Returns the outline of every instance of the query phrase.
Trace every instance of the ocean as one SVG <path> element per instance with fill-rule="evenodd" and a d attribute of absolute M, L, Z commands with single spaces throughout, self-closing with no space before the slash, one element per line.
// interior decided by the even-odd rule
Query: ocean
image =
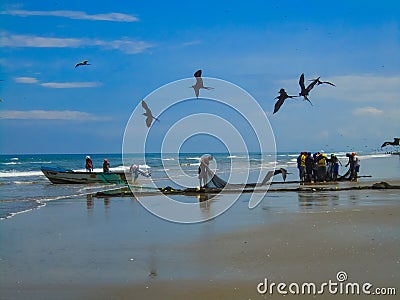
<path fill-rule="evenodd" d="M 113 188 L 118 188 L 118 185 L 102 184 L 82 185 L 52 184 L 40 171 L 40 166 L 57 166 L 69 168 L 78 171 L 85 170 L 85 158 L 87 154 L 43 154 L 25 155 L 0 155 L 0 219 L 6 219 L 22 213 L 28 213 L 32 210 L 44 207 L 50 201 L 61 201 L 65 199 L 85 199 L 88 194 Z M 195 187 L 199 185 L 197 174 L 201 153 L 181 153 L 179 154 L 147 154 L 145 160 L 141 154 L 124 156 L 124 160 L 130 163 L 136 163 L 143 170 L 151 172 L 151 179 L 140 177 L 140 184 L 146 186 L 146 181 L 151 180 L 159 187 L 170 186 L 174 188 Z M 275 155 L 269 154 L 250 153 L 248 156 L 244 154 L 212 153 L 215 159 L 210 166 L 220 178 L 232 183 L 243 183 L 240 179 L 245 178 L 247 182 L 257 182 L 260 170 L 274 166 L 286 168 L 290 173 L 286 181 L 298 180 L 298 173 L 296 165 L 296 159 L 299 153 L 287 152 L 279 152 Z M 400 179 L 400 156 L 382 153 L 359 153 L 361 164 L 360 175 L 372 176 L 367 180 L 379 181 Z M 105 157 L 109 160 L 112 170 L 125 170 L 122 154 L 93 154 L 91 157 L 96 171 L 100 171 Z M 344 174 L 347 169 L 343 166 L 348 162 L 344 152 L 335 152 L 342 163 L 338 174 Z M 281 176 L 274 180 L 281 181 Z M 284 201 L 281 206 L 285 206 Z"/>

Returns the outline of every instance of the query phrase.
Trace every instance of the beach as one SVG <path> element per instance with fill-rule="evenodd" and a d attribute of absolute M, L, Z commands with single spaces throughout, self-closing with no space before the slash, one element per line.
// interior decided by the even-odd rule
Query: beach
<path fill-rule="evenodd" d="M 347 273 L 349 282 L 370 282 L 376 287 L 395 287 L 398 293 L 400 286 L 400 231 L 398 190 L 379 190 L 375 191 L 351 191 L 320 193 L 271 193 L 253 211 L 247 208 L 247 195 L 242 195 L 232 208 L 215 219 L 197 224 L 179 224 L 165 221 L 149 213 L 133 198 L 105 198 L 67 199 L 49 202 L 45 207 L 2 221 L 0 228 L 1 244 L 0 290 L 2 299 L 229 299 L 254 299 L 283 298 L 279 293 L 260 295 L 256 286 L 267 278 L 271 281 L 289 283 L 314 282 L 318 284 L 336 279 L 337 273 L 343 271 Z M 346 297 L 326 292 L 322 295 L 312 295 L 321 299 Z M 297 298 L 310 298 L 310 295 L 288 295 Z"/>

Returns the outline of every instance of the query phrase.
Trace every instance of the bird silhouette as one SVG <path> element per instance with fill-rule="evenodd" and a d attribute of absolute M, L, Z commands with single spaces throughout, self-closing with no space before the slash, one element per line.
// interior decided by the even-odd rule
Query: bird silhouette
<path fill-rule="evenodd" d="M 284 181 L 286 181 L 287 175 L 292 173 L 288 173 L 286 169 L 282 168 L 279 169 L 273 171 L 269 171 L 264 179 L 262 183 L 262 185 L 269 181 L 272 177 L 278 174 L 282 174 L 282 177 Z"/>
<path fill-rule="evenodd" d="M 76 68 L 79 66 L 81 66 L 90 65 L 87 60 L 80 62 L 75 65 L 75 69 Z"/>
<path fill-rule="evenodd" d="M 280 95 L 274 99 L 278 99 L 278 102 L 277 100 L 274 107 L 274 111 L 273 114 L 275 114 L 280 108 L 283 104 L 285 100 L 289 98 L 294 98 L 299 96 L 291 96 L 286 93 L 285 89 L 281 88 L 279 92 Z"/>
<path fill-rule="evenodd" d="M 194 73 L 194 77 L 196 78 L 196 84 L 191 87 L 195 90 L 195 94 L 197 99 L 199 95 L 199 92 L 201 88 L 209 90 L 214 88 L 210 87 L 208 87 L 204 86 L 203 81 L 203 79 L 201 77 L 202 74 L 202 70 L 199 70 Z"/>
<path fill-rule="evenodd" d="M 400 144 L 400 138 L 394 138 L 394 141 L 392 142 L 384 142 L 381 146 L 381 148 L 385 147 L 389 145 L 395 146 L 399 146 Z"/>
<path fill-rule="evenodd" d="M 326 81 L 320 81 L 319 77 L 320 78 L 319 76 L 318 78 L 310 80 L 308 81 L 316 81 L 314 80 L 318 81 L 315 83 L 318 85 L 324 84 L 328 84 L 333 86 L 337 86 L 336 85 L 330 82 Z"/>
<path fill-rule="evenodd" d="M 299 80 L 299 83 L 301 90 L 299 94 L 299 96 L 303 96 L 304 100 L 306 100 L 312 105 L 313 105 L 309 99 L 308 96 L 311 90 L 312 90 L 319 80 L 320 77 L 317 77 L 319 78 L 313 80 L 306 88 L 304 82 L 305 81 L 304 77 L 304 73 L 302 73 Z"/>
<path fill-rule="evenodd" d="M 147 117 L 146 120 L 146 124 L 148 128 L 151 126 L 153 119 L 157 121 L 159 121 L 158 119 L 153 116 L 151 111 L 148 106 L 144 100 L 142 100 L 141 103 L 142 107 L 145 109 L 145 113 L 142 114 Z"/>

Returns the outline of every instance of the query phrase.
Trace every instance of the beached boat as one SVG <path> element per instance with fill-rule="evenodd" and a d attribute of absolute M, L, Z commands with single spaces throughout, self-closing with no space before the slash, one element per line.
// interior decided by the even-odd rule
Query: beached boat
<path fill-rule="evenodd" d="M 108 183 L 112 184 L 125 183 L 127 179 L 123 171 L 115 172 L 92 172 L 76 171 L 69 169 L 59 167 L 43 166 L 42 165 L 41 170 L 46 177 L 53 183 L 58 184 L 77 184 L 100 183 Z"/>

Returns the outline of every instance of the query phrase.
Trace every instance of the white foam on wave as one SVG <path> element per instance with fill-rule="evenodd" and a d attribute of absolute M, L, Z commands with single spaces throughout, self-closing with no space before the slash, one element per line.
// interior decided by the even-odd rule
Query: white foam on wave
<path fill-rule="evenodd" d="M 201 157 L 189 157 L 186 159 L 190 160 L 188 159 L 193 160 L 201 160 Z"/>
<path fill-rule="evenodd" d="M 248 156 L 242 156 L 230 155 L 232 156 L 228 156 L 226 157 L 231 159 L 232 158 L 240 158 L 238 159 L 248 158 Z"/>
<path fill-rule="evenodd" d="M 13 161 L 11 162 L 5 162 L 0 164 L 7 165 L 18 165 L 23 164 L 21 162 Z"/>
<path fill-rule="evenodd" d="M 365 159 L 380 158 L 390 157 L 391 155 L 392 154 L 387 154 L 383 153 L 381 154 L 373 154 L 359 155 L 360 160 L 361 159 Z"/>
<path fill-rule="evenodd" d="M 13 170 L 13 171 L 0 172 L 0 178 L 4 178 L 19 177 L 23 177 L 38 176 L 42 175 L 44 176 L 42 172 L 40 171 L 17 171 Z"/>

